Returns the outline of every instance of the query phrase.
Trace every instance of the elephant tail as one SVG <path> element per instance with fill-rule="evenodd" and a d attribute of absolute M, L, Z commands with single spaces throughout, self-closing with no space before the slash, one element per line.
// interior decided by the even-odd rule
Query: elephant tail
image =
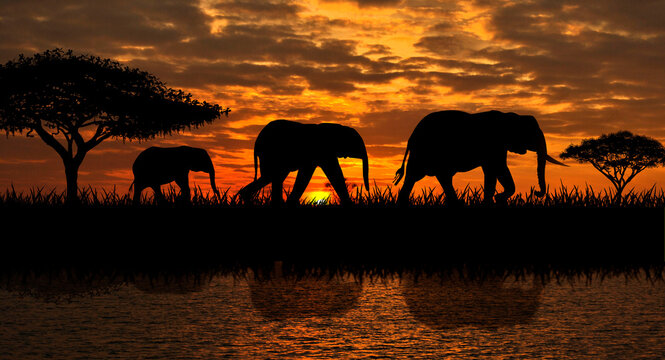
<path fill-rule="evenodd" d="M 395 177 L 393 181 L 395 186 L 400 182 L 404 175 L 406 158 L 410 150 L 408 144 L 407 147 L 401 167 L 396 171 L 396 173 Z"/>
<path fill-rule="evenodd" d="M 128 191 L 131 192 L 134 185 L 134 181 L 131 182 L 133 183 L 131 183 Z"/>
<path fill-rule="evenodd" d="M 258 158 L 255 149 L 254 154 L 254 166 L 255 172 L 254 181 L 258 180 L 257 179 L 258 167 Z"/>

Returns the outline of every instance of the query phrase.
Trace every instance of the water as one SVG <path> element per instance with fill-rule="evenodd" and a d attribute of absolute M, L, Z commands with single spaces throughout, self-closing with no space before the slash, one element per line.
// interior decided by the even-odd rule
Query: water
<path fill-rule="evenodd" d="M 206 273 L 197 275 L 174 275 L 138 276 L 130 280 L 91 276 L 74 280 L 64 274 L 21 277 L 16 275 L 3 278 L 0 288 L 0 359 L 90 359 L 111 359 L 310 358 L 322 359 L 345 358 L 549 358 L 553 359 L 662 358 L 665 351 L 665 286 L 662 280 L 650 281 L 645 276 L 629 277 L 620 274 L 602 279 L 581 277 L 542 282 L 533 278 L 504 280 L 491 277 L 483 281 L 441 277 L 415 279 L 409 275 L 357 279 L 352 276 L 285 278 L 278 274 L 270 280 Z"/>

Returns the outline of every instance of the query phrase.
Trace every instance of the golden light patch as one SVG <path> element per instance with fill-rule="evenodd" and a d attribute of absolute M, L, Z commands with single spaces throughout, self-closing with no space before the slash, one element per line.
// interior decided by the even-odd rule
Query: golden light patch
<path fill-rule="evenodd" d="M 577 36 L 584 30 L 586 26 L 583 24 L 576 24 L 566 23 L 563 32 L 564 35 L 571 36 Z"/>
<path fill-rule="evenodd" d="M 490 26 L 489 25 L 491 18 L 486 12 L 487 10 L 470 3 L 465 2 L 461 4 L 462 6 L 462 11 L 456 12 L 463 24 L 462 29 L 465 31 L 474 35 L 480 39 L 486 41 L 492 40 L 494 37 L 494 33 L 489 30 Z"/>
<path fill-rule="evenodd" d="M 327 203 L 332 199 L 332 195 L 331 192 L 325 191 L 313 191 L 309 192 L 305 192 L 305 193 L 301 199 L 302 200 L 306 203 L 322 204 Z"/>

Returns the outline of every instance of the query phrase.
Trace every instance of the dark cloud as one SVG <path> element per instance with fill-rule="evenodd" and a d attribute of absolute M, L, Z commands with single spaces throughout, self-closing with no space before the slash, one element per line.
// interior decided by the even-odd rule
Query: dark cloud
<path fill-rule="evenodd" d="M 21 23 L 24 28 L 12 29 L 4 19 L 0 31 L 9 39 L 31 39 L 23 47 L 40 49 L 63 45 L 84 52 L 90 49 L 96 54 L 109 57 L 126 56 L 136 57 L 130 64 L 154 73 L 173 86 L 204 88 L 209 85 L 228 86 L 259 87 L 264 94 L 298 95 L 307 88 L 341 94 L 357 90 L 357 84 L 385 83 L 401 75 L 402 67 L 389 57 L 373 60 L 365 56 L 371 54 L 390 54 L 390 47 L 379 44 L 371 45 L 368 54 L 360 55 L 356 54 L 357 42 L 332 38 L 315 38 L 299 33 L 295 27 L 299 23 L 268 23 L 245 21 L 241 15 L 251 14 L 262 18 L 296 16 L 301 7 L 291 2 L 264 2 L 228 1 L 215 4 L 216 8 L 228 12 L 227 19 L 232 19 L 217 33 L 211 33 L 211 22 L 215 19 L 200 9 L 185 2 L 172 1 L 159 6 L 147 1 L 133 2 L 131 6 L 121 6 L 117 0 L 113 0 L 98 4 L 67 2 L 62 7 L 39 5 L 27 2 L 22 5 L 6 5 L 7 18 L 16 23 Z M 270 62 L 275 65 L 257 65 L 252 62 Z M 47 13 L 55 22 L 44 20 Z M 330 26 L 336 22 L 329 19 Z"/>
<path fill-rule="evenodd" d="M 426 108 L 421 108 L 417 109 L 387 109 L 374 111 L 359 115 L 361 122 L 365 127 L 359 130 L 367 144 L 380 145 L 398 144 L 406 141 L 419 121 L 425 116 L 430 113 L 442 109 Z"/>
<path fill-rule="evenodd" d="M 300 18 L 299 27 L 302 32 L 311 34 L 315 36 L 324 37 L 330 37 L 333 33 L 334 29 L 344 28 L 348 28 L 353 26 L 357 26 L 357 24 L 349 19 L 336 18 L 332 19 L 328 17 L 320 15 L 309 15 L 309 16 Z"/>
<path fill-rule="evenodd" d="M 440 35 L 438 36 L 426 36 L 422 38 L 416 43 L 414 44 L 415 46 L 439 55 L 453 55 L 458 53 L 463 50 L 465 45 L 458 37 L 451 35 Z"/>
<path fill-rule="evenodd" d="M 486 90 L 497 86 L 515 84 L 515 77 L 511 74 L 493 75 L 457 73 L 447 72 L 439 72 L 431 71 L 429 72 L 410 72 L 406 73 L 406 77 L 417 82 L 421 86 L 432 86 L 436 85 L 450 87 L 456 92 L 467 93 L 482 90 Z"/>
<path fill-rule="evenodd" d="M 510 41 L 519 46 L 515 49 L 488 49 L 482 52 L 487 57 L 513 66 L 517 72 L 533 74 L 547 84 L 560 83 L 582 87 L 587 80 L 596 77 L 601 78 L 609 83 L 619 80 L 635 83 L 649 84 L 656 78 L 665 78 L 665 70 L 659 64 L 665 60 L 665 25 L 660 22 L 660 30 L 654 25 L 642 28 L 625 19 L 626 14 L 610 16 L 591 3 L 579 5 L 541 1 L 509 6 L 498 11 L 494 15 L 491 22 L 497 38 Z M 636 5 L 627 13 L 642 16 L 646 19 L 654 17 L 646 15 L 651 5 Z M 643 38 L 640 33 L 621 33 L 620 29 L 636 31 L 647 29 L 655 35 Z M 607 3 L 617 11 L 625 7 L 613 2 Z M 573 29 L 566 28 L 573 25 L 577 27 Z M 606 25 L 598 27 L 601 23 Z"/>
<path fill-rule="evenodd" d="M 373 44 L 369 45 L 370 50 L 369 50 L 363 54 L 363 56 L 372 55 L 391 55 L 392 53 L 389 47 L 385 45 L 379 44 Z"/>
<path fill-rule="evenodd" d="M 436 24 L 430 28 L 430 31 L 434 32 L 443 33 L 448 32 L 455 29 L 456 28 L 456 24 L 452 24 L 454 23 L 447 21 L 443 21 Z"/>
<path fill-rule="evenodd" d="M 367 148 L 369 158 L 389 158 L 398 155 L 403 155 L 405 151 L 405 146 L 394 146 L 372 145 L 368 145 Z M 372 164 L 372 169 L 376 170 L 378 166 L 377 164 Z M 389 169 L 393 171 L 397 169 L 397 166 L 391 166 Z"/>
<path fill-rule="evenodd" d="M 120 54 L 125 46 L 158 46 L 181 41 L 190 37 L 202 36 L 209 32 L 209 23 L 212 19 L 193 3 L 176 1 L 158 2 L 143 0 L 129 2 L 114 0 L 95 2 L 67 1 L 49 2 L 28 0 L 17 2 L 1 2 L 0 7 L 2 18 L 0 25 L 0 36 L 4 39 L 1 47 L 3 51 L 40 50 L 56 46 L 69 47 L 79 50 L 93 50 L 98 54 Z"/>
<path fill-rule="evenodd" d="M 357 0 L 357 3 L 359 7 L 387 7 L 385 6 L 391 7 L 399 5 L 404 1 L 402 0 Z"/>
<path fill-rule="evenodd" d="M 604 133 L 614 132 L 620 130 L 627 130 L 637 133 L 661 138 L 665 138 L 665 126 L 661 117 L 665 112 L 665 103 L 659 98 L 639 100 L 621 100 L 615 99 L 586 102 L 570 109 L 552 114 L 543 115 L 543 119 L 553 120 L 550 132 L 555 132 L 561 135 L 580 134 L 587 136 L 598 136 Z"/>
<path fill-rule="evenodd" d="M 619 0 L 609 0 L 601 2 L 578 2 L 569 0 L 560 3 L 561 9 L 568 19 L 577 20 L 599 25 L 615 31 L 624 31 L 635 33 L 656 35 L 657 34 L 661 35 L 665 34 L 665 24 L 662 20 L 662 14 L 665 13 L 665 3 L 661 1 L 643 1 L 636 3 Z"/>
<path fill-rule="evenodd" d="M 468 46 L 475 40 L 459 29 L 453 20 L 440 22 L 432 26 L 414 45 L 429 55 L 396 60 L 406 78 L 418 85 L 410 88 L 413 93 L 426 95 L 427 91 L 441 85 L 451 87 L 454 93 L 476 93 L 479 97 L 486 90 L 513 87 L 520 90 L 488 97 L 488 101 L 517 101 L 534 97 L 543 98 L 548 105 L 569 104 L 564 116 L 570 116 L 566 125 L 553 129 L 564 135 L 566 130 L 578 133 L 587 129 L 590 133 L 622 125 L 648 128 L 657 124 L 651 119 L 622 120 L 636 117 L 629 112 L 652 114 L 661 113 L 660 104 L 665 102 L 665 69 L 660 64 L 665 63 L 665 23 L 657 20 L 661 5 L 652 2 L 628 5 L 624 2 L 592 3 L 532 1 L 528 2 L 493 2 L 489 4 L 475 3 L 485 6 L 485 15 L 494 34 L 494 41 L 476 50 Z"/>
<path fill-rule="evenodd" d="M 405 0 L 322 0 L 325 2 L 348 2 L 355 3 L 358 7 L 362 8 L 373 7 L 394 7 L 402 4 Z"/>
<path fill-rule="evenodd" d="M 361 67 L 345 65 L 324 66 L 320 65 L 262 65 L 246 63 L 221 62 L 192 64 L 186 67 L 184 71 L 179 72 L 169 71 L 167 78 L 180 87 L 204 87 L 208 85 L 221 86 L 239 86 L 257 88 L 261 88 L 263 92 L 273 94 L 300 94 L 306 87 L 313 90 L 322 90 L 334 93 L 343 93 L 356 90 L 356 84 L 377 84 L 386 83 L 393 79 L 402 76 L 400 72 L 389 73 L 364 71 Z"/>
<path fill-rule="evenodd" d="M 297 16 L 297 13 L 302 10 L 302 7 L 290 1 L 245 1 L 233 0 L 231 1 L 222 1 L 215 4 L 213 8 L 220 10 L 225 14 L 241 17 L 249 17 L 250 19 L 259 18 L 262 20 L 269 19 L 282 19 L 285 17 L 289 18 Z"/>

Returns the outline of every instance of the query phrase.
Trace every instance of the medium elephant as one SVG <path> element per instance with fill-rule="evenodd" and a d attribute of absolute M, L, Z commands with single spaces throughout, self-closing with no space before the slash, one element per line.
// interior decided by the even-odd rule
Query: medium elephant
<path fill-rule="evenodd" d="M 318 273 L 310 272 L 305 268 L 299 267 L 297 263 L 274 261 L 272 271 L 267 267 L 253 267 L 254 276 L 248 277 L 250 300 L 255 310 L 266 319 L 274 321 L 282 321 L 291 319 L 322 318 L 328 318 L 341 317 L 357 306 L 363 290 L 363 283 L 341 273 L 331 273 L 324 271 Z"/>
<path fill-rule="evenodd" d="M 362 138 L 355 129 L 337 124 L 328 123 L 314 124 L 304 124 L 297 122 L 285 120 L 276 120 L 267 124 L 260 132 L 255 142 L 254 153 L 255 180 L 240 190 L 239 195 L 246 202 L 250 201 L 260 189 L 272 182 L 271 204 L 280 205 L 283 201 L 282 196 L 283 182 L 291 171 L 298 171 L 293 188 L 287 200 L 287 205 L 297 205 L 316 168 L 321 167 L 340 199 L 341 205 L 347 205 L 351 202 L 342 171 L 338 161 L 338 157 L 362 158 L 364 183 L 365 187 L 369 192 L 368 173 L 368 158 L 364 142 Z M 262 175 L 257 179 L 258 165 Z"/>
<path fill-rule="evenodd" d="M 401 168 L 396 173 L 394 181 L 396 186 L 404 176 L 404 183 L 399 193 L 397 203 L 402 206 L 407 205 L 414 184 L 425 176 L 436 176 L 443 188 L 447 201 L 454 205 L 459 202 L 452 183 L 452 177 L 458 172 L 466 172 L 481 166 L 484 174 L 484 203 L 491 203 L 495 200 L 501 204 L 515 193 L 515 185 L 507 164 L 507 151 L 523 154 L 528 150 L 537 152 L 537 174 L 540 190 L 535 192 L 535 196 L 542 196 L 546 193 L 545 170 L 545 161 L 566 166 L 547 154 L 545 137 L 536 120 L 533 116 L 491 111 L 472 114 L 460 111 L 450 110 L 431 113 L 423 118 L 416 127 L 409 139 Z M 494 195 L 497 180 L 502 184 L 504 192 Z M 405 176 L 404 171 L 407 154 L 409 157 Z"/>
<path fill-rule="evenodd" d="M 151 187 L 154 191 L 157 201 L 163 201 L 163 195 L 159 186 L 174 181 L 180 187 L 183 200 L 190 201 L 190 193 L 188 177 L 190 171 L 204 172 L 209 174 L 211 187 L 214 193 L 219 197 L 219 192 L 215 184 L 215 170 L 210 157 L 206 150 L 187 146 L 165 148 L 159 147 L 150 147 L 139 154 L 132 167 L 134 178 L 132 185 L 134 189 L 134 203 L 139 204 L 141 192 L 146 188 Z"/>

